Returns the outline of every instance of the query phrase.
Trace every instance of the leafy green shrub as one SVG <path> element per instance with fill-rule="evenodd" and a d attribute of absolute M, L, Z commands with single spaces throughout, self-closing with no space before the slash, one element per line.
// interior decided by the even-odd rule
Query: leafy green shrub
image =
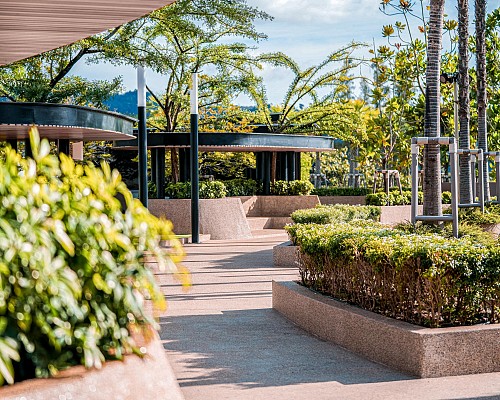
<path fill-rule="evenodd" d="M 327 224 L 338 222 L 347 222 L 353 220 L 365 220 L 378 221 L 380 218 L 380 208 L 375 206 L 362 206 L 340 205 L 319 205 L 311 209 L 297 210 L 291 214 L 292 221 L 295 223 L 304 223 Z"/>
<path fill-rule="evenodd" d="M 363 188 L 341 187 L 324 187 L 322 188 L 316 188 L 312 190 L 311 194 L 321 196 L 364 196 L 370 194 L 372 190 L 368 188 Z"/>
<path fill-rule="evenodd" d="M 234 180 L 222 181 L 226 187 L 227 192 L 227 196 L 252 196 L 257 194 L 262 191 L 262 184 L 254 180 L 248 179 L 232 179 Z"/>
<path fill-rule="evenodd" d="M 500 206 L 496 205 L 487 205 L 485 209 L 483 214 L 480 209 L 476 207 L 472 208 L 459 209 L 459 220 L 462 222 L 467 223 L 471 225 L 483 225 L 500 224 Z"/>
<path fill-rule="evenodd" d="M 142 354 L 131 335 L 131 331 L 154 322 L 144 312 L 142 298 L 151 298 L 160 304 L 164 301 L 151 272 L 142 261 L 146 252 L 155 256 L 161 268 L 176 272 L 175 262 L 180 254 L 180 245 L 174 240 L 171 222 L 158 220 L 145 209 L 138 200 L 133 199 L 117 171 L 113 171 L 104 163 L 101 170 L 92 166 L 75 165 L 71 159 L 62 154 L 59 158 L 49 155 L 50 145 L 46 140 L 40 143 L 37 134 L 32 132 L 31 139 L 34 159 L 23 160 L 14 150 L 7 150 L 4 161 L 0 163 L 0 195 L 2 203 L 0 210 L 0 381 L 10 383 L 31 377 L 54 375 L 58 371 L 77 364 L 99 368 L 105 359 L 120 359 L 129 352 Z M 175 247 L 168 251 L 159 246 L 159 238 L 171 240 Z M 123 212 L 116 195 L 121 195 L 126 208 Z"/>
<path fill-rule="evenodd" d="M 500 247 L 490 241 L 483 241 L 471 236 L 464 236 L 458 239 L 451 238 L 435 233 L 416 234 L 400 229 L 390 229 L 374 222 L 364 221 L 325 225 L 311 224 L 297 224 L 286 227 L 293 241 L 300 249 L 300 270 L 302 281 L 306 286 L 387 316 L 426 326 L 436 327 L 500 321 L 500 308 L 497 300 L 500 294 Z"/>
<path fill-rule="evenodd" d="M 202 199 L 211 199 L 222 198 L 226 197 L 227 192 L 224 184 L 220 181 L 201 181 L 199 184 L 199 197 Z M 165 196 L 174 199 L 191 199 L 191 182 L 180 182 L 178 183 L 171 183 L 166 185 L 165 192 Z"/>
<path fill-rule="evenodd" d="M 288 184 L 288 195 L 309 195 L 314 188 L 314 186 L 310 181 L 300 180 L 295 180 L 293 181 L 289 181 Z"/>
<path fill-rule="evenodd" d="M 169 198 L 176 199 L 187 199 L 191 197 L 191 187 L 190 182 L 179 182 L 177 183 L 170 183 L 166 185 L 165 190 L 165 196 Z"/>
<path fill-rule="evenodd" d="M 227 193 L 226 187 L 223 182 L 219 181 L 204 181 L 200 182 L 199 193 L 200 198 L 205 199 L 213 199 L 222 198 L 226 197 Z"/>
<path fill-rule="evenodd" d="M 402 194 L 397 190 L 391 190 L 388 197 L 386 192 L 382 192 L 372 193 L 366 195 L 366 204 L 369 205 L 383 206 L 388 205 L 411 205 L 411 190 L 403 190 Z M 442 192 L 442 204 L 451 204 L 451 192 Z M 420 190 L 418 193 L 418 203 L 423 205 L 423 194 Z"/>
<path fill-rule="evenodd" d="M 281 196 L 292 195 L 307 195 L 311 192 L 314 187 L 312 183 L 308 181 L 294 180 L 296 181 L 276 181 L 271 183 L 270 191 L 271 195 Z"/>
<path fill-rule="evenodd" d="M 148 181 L 148 198 L 155 199 L 157 198 L 157 188 L 155 183 L 151 181 Z"/>

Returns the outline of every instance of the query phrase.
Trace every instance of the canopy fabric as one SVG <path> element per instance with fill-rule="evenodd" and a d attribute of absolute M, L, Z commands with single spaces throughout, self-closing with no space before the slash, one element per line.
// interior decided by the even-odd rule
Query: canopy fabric
<path fill-rule="evenodd" d="M 0 65 L 4 65 L 60 47 L 90 36 L 118 26 L 141 17 L 154 10 L 172 3 L 176 0 L 30 0 L 0 0 Z"/>

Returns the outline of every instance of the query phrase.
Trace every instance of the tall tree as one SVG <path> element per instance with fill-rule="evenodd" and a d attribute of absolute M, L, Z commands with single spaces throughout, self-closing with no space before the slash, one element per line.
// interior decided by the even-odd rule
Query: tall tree
<path fill-rule="evenodd" d="M 469 126 L 470 120 L 469 79 L 469 69 L 468 65 L 469 57 L 468 47 L 469 35 L 468 29 L 469 19 L 469 7 L 468 0 L 458 0 L 458 46 L 459 50 L 458 61 L 458 79 L 459 95 L 458 99 L 459 105 L 459 149 L 470 149 L 470 130 Z M 460 173 L 460 199 L 462 203 L 470 203 L 472 200 L 472 188 L 470 163 L 468 157 L 461 156 L 459 165 Z"/>
<path fill-rule="evenodd" d="M 430 0 L 428 32 L 427 62 L 426 75 L 426 101 L 424 132 L 426 137 L 440 137 L 440 78 L 442 35 L 445 0 Z M 423 183 L 424 199 L 424 214 L 429 215 L 442 215 L 441 194 L 441 180 L 440 171 L 441 167 L 440 158 L 440 147 L 437 145 L 426 145 L 424 149 L 424 179 Z"/>
<path fill-rule="evenodd" d="M 477 84 L 477 97 L 478 131 L 478 146 L 484 152 L 488 152 L 487 111 L 487 86 L 486 63 L 486 4 L 487 0 L 475 0 L 475 19 L 476 41 L 476 62 Z M 484 194 L 485 200 L 490 200 L 489 182 L 488 163 L 484 163 L 483 175 L 484 179 Z"/>

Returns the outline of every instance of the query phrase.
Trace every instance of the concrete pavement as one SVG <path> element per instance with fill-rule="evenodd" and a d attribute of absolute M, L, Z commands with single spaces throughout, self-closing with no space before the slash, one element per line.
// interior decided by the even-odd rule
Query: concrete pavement
<path fill-rule="evenodd" d="M 183 292 L 171 277 L 161 276 L 162 286 L 166 293 L 169 307 L 165 315 L 160 319 L 162 339 L 182 391 L 187 400 L 256 399 L 450 399 L 500 399 L 500 373 L 431 379 L 415 379 L 362 358 L 342 348 L 309 335 L 291 323 L 271 308 L 271 281 L 298 279 L 297 269 L 291 268 L 275 268 L 272 264 L 272 247 L 288 239 L 282 230 L 260 233 L 256 238 L 232 241 L 217 241 L 185 246 L 188 254 L 184 264 L 191 270 L 193 285 L 189 292 Z"/>

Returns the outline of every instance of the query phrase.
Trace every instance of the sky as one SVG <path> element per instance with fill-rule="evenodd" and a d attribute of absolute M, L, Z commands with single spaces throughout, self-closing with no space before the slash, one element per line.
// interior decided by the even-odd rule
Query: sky
<path fill-rule="evenodd" d="M 292 57 L 302 68 L 319 63 L 332 52 L 354 41 L 379 45 L 386 42 L 381 33 L 384 25 L 393 24 L 395 19 L 385 15 L 379 10 L 380 0 L 247 0 L 248 4 L 265 11 L 275 18 L 271 21 L 257 21 L 256 29 L 268 35 L 268 39 L 257 44 L 260 53 L 281 51 Z M 110 79 L 118 75 L 122 76 L 126 90 L 134 90 L 136 83 L 135 70 L 131 67 L 114 67 L 110 65 L 86 65 L 81 63 L 73 73 L 96 79 Z M 267 67 L 262 72 L 270 102 L 276 104 L 280 102 L 292 76 L 282 69 Z M 160 90 L 163 78 L 147 70 L 148 85 Z M 456 19 L 455 1 L 447 1 L 446 11 L 450 18 Z M 500 6 L 500 0 L 488 0 L 489 10 Z M 240 97 L 237 102 L 242 105 L 251 105 L 250 100 Z M 364 56 L 368 56 L 367 50 L 363 50 Z"/>

